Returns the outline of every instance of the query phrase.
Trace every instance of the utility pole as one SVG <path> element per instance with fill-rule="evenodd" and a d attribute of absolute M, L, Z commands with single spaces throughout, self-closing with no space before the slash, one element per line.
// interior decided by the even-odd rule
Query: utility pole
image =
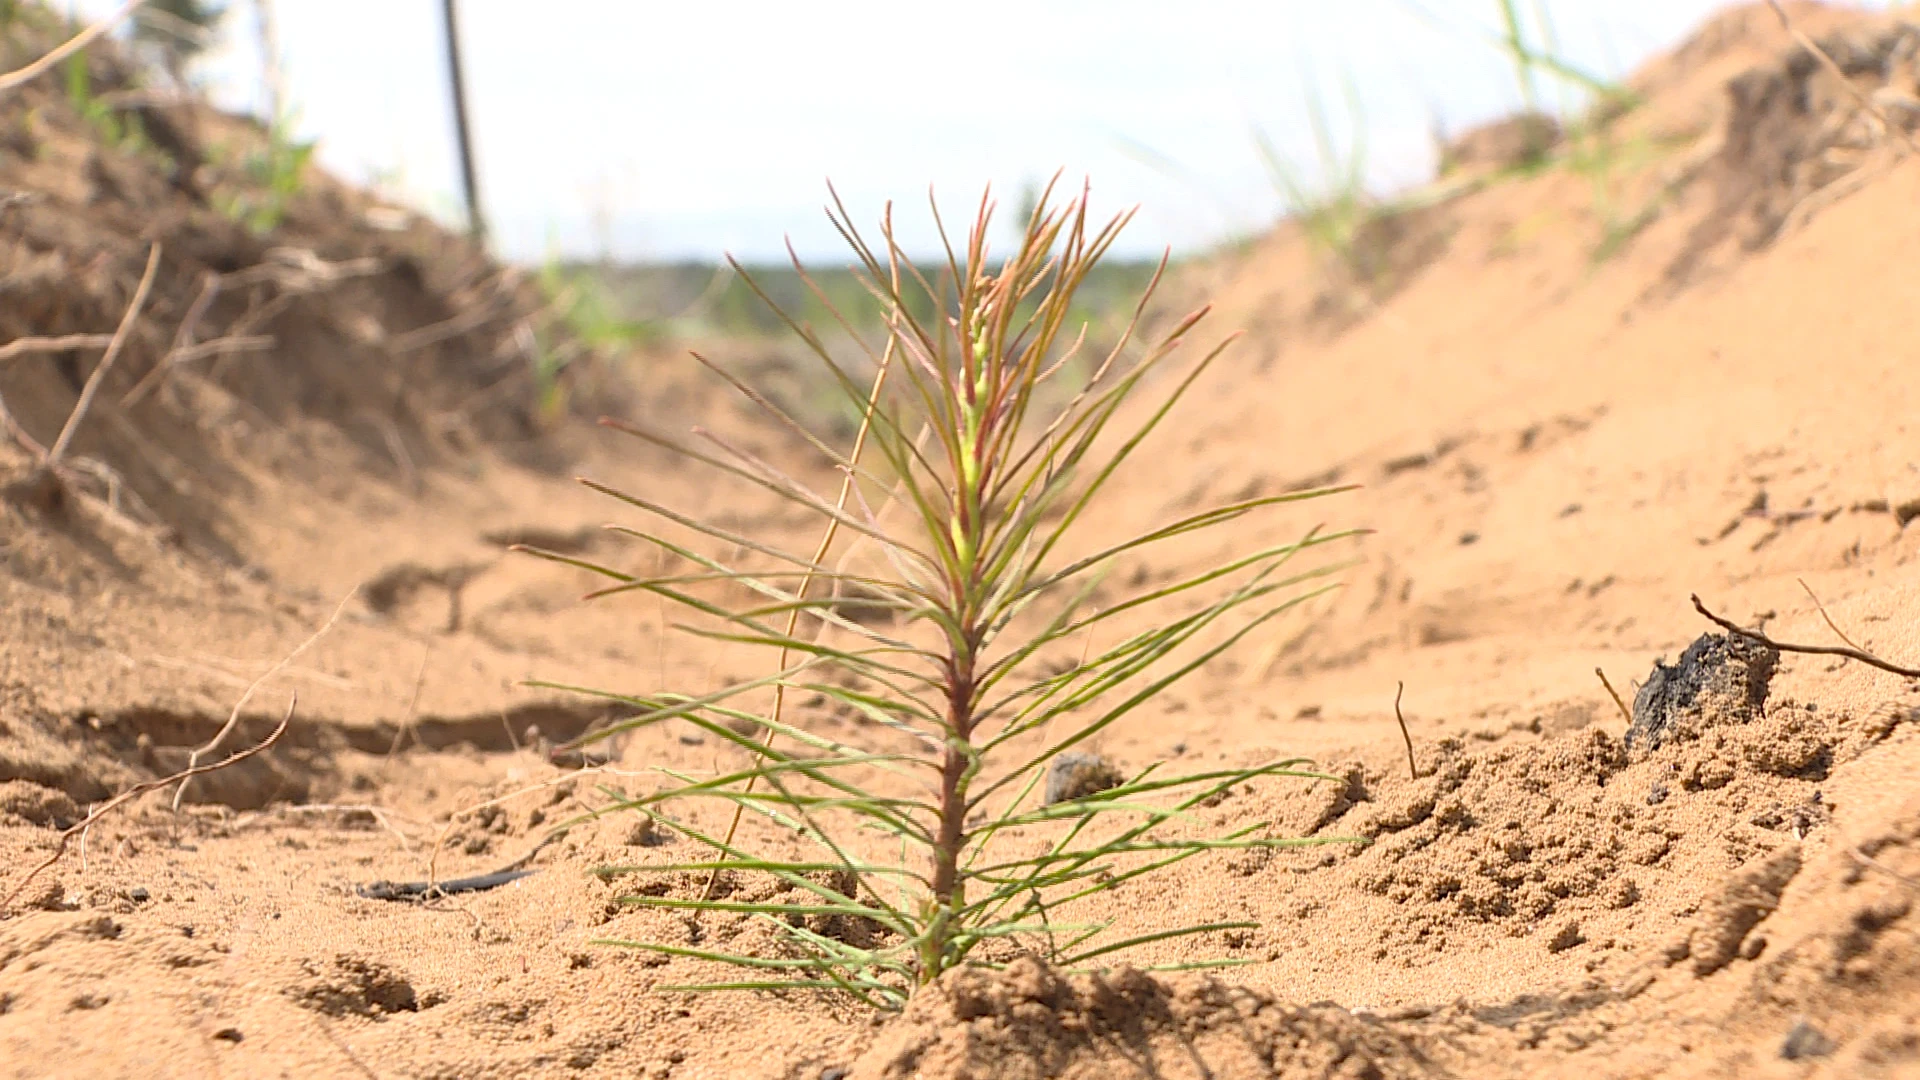
<path fill-rule="evenodd" d="M 478 189 L 460 49 L 455 0 L 443 0 L 443 12 L 450 82 L 464 195 L 468 213 L 470 234 L 476 243 L 486 244 L 487 230 Z"/>

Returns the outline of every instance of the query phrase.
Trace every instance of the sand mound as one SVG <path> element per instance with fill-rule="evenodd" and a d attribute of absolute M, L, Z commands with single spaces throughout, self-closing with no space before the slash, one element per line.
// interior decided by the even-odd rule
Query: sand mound
<path fill-rule="evenodd" d="M 0 309 L 0 342 L 13 354 L 0 365 L 8 449 L 0 466 L 13 480 L 55 441 L 103 351 L 99 341 L 66 348 L 18 344 L 18 339 L 112 334 L 130 304 L 152 243 L 163 252 L 144 308 L 72 444 L 73 476 L 120 515 L 231 564 L 239 558 L 228 512 L 265 471 L 338 496 L 358 476 L 417 487 L 422 473 L 486 445 L 528 458 L 552 448 L 537 442 L 539 401 L 537 328 L 547 336 L 539 293 L 526 278 L 418 215 L 395 210 L 309 166 L 301 168 L 253 122 L 219 113 L 197 100 L 137 91 L 134 70 L 110 42 L 83 53 L 88 74 L 83 96 L 49 75 L 8 94 L 0 104 L 0 269 L 7 285 Z M 30 5 L 12 16 L 0 61 L 10 69 L 60 38 L 45 10 Z"/>
<path fill-rule="evenodd" d="M 1104 974 L 1062 977 L 1032 959 L 1021 959 L 1001 971 L 958 969 L 913 1001 L 845 1075 L 848 1080 L 1086 1080 L 1129 1077 L 1181 1080 L 1221 1076 L 1386 1080 L 1444 1075 L 1390 1033 L 1333 1005 L 1288 1006 L 1259 993 L 1198 977 L 1161 980 L 1128 968 Z"/>
<path fill-rule="evenodd" d="M 1790 49 L 1728 81 L 1720 149 L 1701 177 L 1711 192 L 1711 206 L 1692 229 L 1689 245 L 1671 272 L 1680 277 L 1721 243 L 1733 243 L 1748 251 L 1763 247 L 1886 170 L 1920 127 L 1920 25 L 1905 21 L 1857 23 L 1818 37 L 1816 43 L 1847 81 L 1845 85 L 1820 59 L 1803 48 Z"/>

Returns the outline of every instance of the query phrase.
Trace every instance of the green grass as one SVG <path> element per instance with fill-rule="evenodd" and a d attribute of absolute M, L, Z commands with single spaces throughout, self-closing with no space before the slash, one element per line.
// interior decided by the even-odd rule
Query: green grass
<path fill-rule="evenodd" d="M 224 158 L 223 164 L 237 172 L 239 182 L 223 184 L 212 193 L 211 201 L 223 214 L 260 235 L 271 231 L 283 221 L 289 205 L 303 188 L 306 169 L 316 148 L 315 142 L 295 140 L 291 134 L 297 119 L 287 114 L 268 123 L 264 143 L 237 151 L 231 147 L 215 147 L 215 159 Z"/>
<path fill-rule="evenodd" d="M 1107 790 L 1046 804 L 1043 783 L 1055 760 L 1151 710 L 1160 694 L 1304 600 L 1329 588 L 1334 567 L 1313 556 L 1353 534 L 1313 530 L 1294 542 L 1243 546 L 1221 561 L 1157 582 L 1113 571 L 1174 538 L 1212 532 L 1221 541 L 1279 507 L 1333 494 L 1319 489 L 1243 500 L 1189 514 L 1117 540 L 1091 528 L 1127 464 L 1226 345 L 1175 366 L 1205 309 L 1137 348 L 1132 342 L 1150 285 L 1124 331 L 1049 408 L 1050 390 L 1084 345 L 1076 298 L 1127 219 L 1090 226 L 1083 198 L 1054 206 L 1050 190 L 1039 199 L 1015 252 L 998 260 L 987 249 L 993 210 L 983 202 L 966 242 L 931 276 L 906 260 L 886 219 L 877 251 L 859 235 L 836 200 L 835 220 L 854 251 L 884 332 L 863 338 L 820 280 L 796 273 L 863 348 L 865 379 L 790 311 L 777 315 L 862 419 L 849 446 L 806 431 L 749 385 L 734 384 L 774 424 L 807 440 L 838 476 L 836 492 L 813 490 L 793 474 L 699 428 L 691 440 L 614 425 L 815 518 L 822 534 L 812 553 L 677 512 L 644 493 L 587 482 L 640 516 L 624 533 L 675 568 L 647 578 L 557 553 L 535 552 L 602 577 L 601 598 L 652 594 L 684 614 L 681 630 L 697 639 L 763 649 L 767 673 L 746 683 L 640 696 L 615 689 L 566 688 L 627 704 L 636 714 L 593 737 L 680 720 L 735 749 L 735 764 L 706 777 L 666 771 L 654 794 L 619 797 L 614 808 L 649 814 L 703 846 L 703 856 L 661 865 L 604 867 L 606 876 L 663 875 L 666 883 L 622 898 L 630 906 L 760 919 L 777 945 L 742 953 L 632 939 L 612 943 L 721 965 L 741 974 L 671 989 L 821 989 L 890 1010 L 950 968 L 1033 952 L 1067 968 L 1099 966 L 1129 948 L 1222 929 L 1222 923 L 1152 927 L 1116 941 L 1075 905 L 1204 853 L 1329 841 L 1278 836 L 1256 819 L 1211 830 L 1193 811 L 1229 789 L 1271 777 L 1317 778 L 1300 758 L 1179 774 L 1149 763 Z M 817 696 L 866 720 L 856 737 L 835 737 L 787 713 L 788 700 Z M 766 845 L 690 823 L 684 809 L 704 802 L 771 824 Z M 787 892 L 743 901 L 713 888 L 722 877 L 770 880 Z"/>
<path fill-rule="evenodd" d="M 737 273 L 731 266 L 699 262 L 684 262 L 603 267 L 588 263 L 564 265 L 555 268 L 573 280 L 593 280 L 613 317 L 658 328 L 661 333 L 684 337 L 781 337 L 787 334 L 786 322 L 758 294 L 762 292 L 797 321 L 824 328 L 836 327 L 841 317 L 863 332 L 882 332 L 887 304 L 871 295 L 853 267 L 802 271 L 788 264 L 743 264 Z M 1124 322 L 1140 292 L 1158 271 L 1158 260 L 1111 260 L 1092 269 L 1074 299 L 1076 317 L 1098 324 Z M 915 317 L 928 318 L 935 309 L 924 296 L 911 296 Z M 912 267 L 915 273 L 930 280 L 942 273 L 938 264 L 923 262 Z"/>
<path fill-rule="evenodd" d="M 1342 290 L 1349 284 L 1369 284 L 1374 272 L 1357 257 L 1357 241 L 1362 230 L 1379 210 L 1366 187 L 1367 154 L 1365 113 L 1357 90 L 1350 79 L 1342 81 L 1351 131 L 1345 146 L 1335 137 L 1326 105 L 1316 86 L 1308 82 L 1303 96 L 1316 150 L 1317 176 L 1281 152 L 1264 130 L 1254 127 L 1252 139 L 1289 219 L 1297 223 L 1332 285 Z"/>

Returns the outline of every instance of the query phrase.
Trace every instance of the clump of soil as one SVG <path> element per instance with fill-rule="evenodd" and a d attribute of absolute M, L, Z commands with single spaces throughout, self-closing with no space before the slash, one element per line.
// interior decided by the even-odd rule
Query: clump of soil
<path fill-rule="evenodd" d="M 57 438 L 132 299 L 152 245 L 161 251 L 152 287 L 122 351 L 77 431 L 61 479 L 104 504 L 111 515 L 229 564 L 240 562 L 238 531 L 222 505 L 247 492 L 261 468 L 340 496 L 362 475 L 416 490 L 427 472 L 484 446 L 531 463 L 558 463 L 541 417 L 540 339 L 554 344 L 543 297 L 523 272 L 501 266 L 465 239 L 306 165 L 291 194 L 274 195 L 262 164 L 271 142 L 257 122 L 217 112 L 199 100 L 140 93 L 142 74 L 110 40 L 84 51 L 89 96 L 75 97 L 55 75 L 38 78 L 0 98 L 0 346 L 25 338 L 96 337 L 83 347 L 30 347 L 0 364 L 0 476 L 17 504 L 57 511 L 61 501 L 26 483 Z M 59 41 L 64 31 L 46 10 L 29 4 L 11 15 L 0 59 L 9 71 Z M 263 217 L 236 208 L 270 201 L 276 211 Z"/>
<path fill-rule="evenodd" d="M 1920 25 L 1901 21 L 1883 24 L 1856 25 L 1819 37 L 1816 42 L 1850 83 L 1844 86 L 1821 60 L 1797 44 L 1770 63 L 1753 68 L 1727 82 L 1723 143 L 1703 177 L 1712 192 L 1712 208 L 1694 225 L 1686 249 L 1669 270 L 1669 277 L 1683 277 L 1711 250 L 1730 241 L 1749 251 L 1766 246 L 1825 204 L 1853 189 L 1900 153 L 1920 124 Z"/>
<path fill-rule="evenodd" d="M 1703 723 L 1749 720 L 1759 715 L 1766 704 L 1768 688 L 1779 660 L 1779 653 L 1771 647 L 1744 637 L 1709 633 L 1697 638 L 1672 666 L 1656 660 L 1652 674 L 1634 697 L 1631 725 L 1625 737 L 1627 748 L 1657 749 L 1670 740 L 1696 738 Z"/>
<path fill-rule="evenodd" d="M 1124 780 L 1124 776 L 1113 762 L 1098 754 L 1083 752 L 1068 752 L 1057 757 L 1049 766 L 1044 791 L 1044 803 L 1050 805 L 1061 802 L 1085 798 L 1119 786 Z"/>
<path fill-rule="evenodd" d="M 1021 958 L 998 972 L 977 968 L 959 968 L 919 995 L 844 1075 L 850 1080 L 1117 1080 L 1124 1078 L 1183 1080 L 1217 1076 L 1373 1080 L 1441 1076 L 1441 1072 L 1393 1034 L 1332 1005 L 1291 1006 L 1257 992 L 1198 977 L 1162 981 L 1128 967 L 1096 975 L 1062 976 L 1032 958 Z"/>

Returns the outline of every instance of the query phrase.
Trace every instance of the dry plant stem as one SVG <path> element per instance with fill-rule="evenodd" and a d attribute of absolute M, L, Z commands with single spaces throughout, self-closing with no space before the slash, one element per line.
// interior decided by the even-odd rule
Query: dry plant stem
<path fill-rule="evenodd" d="M 1920 153 L 1920 145 L 1882 109 L 1848 79 L 1843 70 L 1833 58 L 1812 39 L 1796 27 L 1778 0 L 1768 0 L 1768 4 L 1783 27 L 1801 47 L 1814 56 L 1839 83 L 1861 108 L 1869 112 L 1891 133 L 1895 134 L 1909 151 Z"/>
<path fill-rule="evenodd" d="M 1840 629 L 1831 617 L 1818 597 L 1803 579 L 1795 579 L 1812 601 L 1823 620 L 1838 638 L 1848 646 L 1864 652 L 1857 643 L 1850 638 L 1844 631 Z"/>
<path fill-rule="evenodd" d="M 4 399 L 0 397 L 0 427 L 23 448 L 37 460 L 45 460 L 46 449 L 19 424 L 5 404 Z"/>
<path fill-rule="evenodd" d="M 294 716 L 298 700 L 296 692 L 291 698 L 283 718 L 271 733 L 259 743 L 239 751 L 219 762 L 205 765 L 192 765 L 167 777 L 138 784 L 114 797 L 93 810 L 82 820 L 62 832 L 52 853 L 42 862 L 30 870 L 0 901 L 0 912 L 5 912 L 36 876 L 58 861 L 74 835 L 82 835 L 106 815 L 133 799 L 176 783 L 183 785 L 194 776 L 224 769 L 262 752 L 274 744 L 286 730 Z"/>
<path fill-rule="evenodd" d="M 1595 673 L 1614 702 L 1628 725 L 1632 726 L 1632 714 L 1622 698 L 1615 689 L 1601 667 L 1596 666 Z"/>
<path fill-rule="evenodd" d="M 142 4 L 145 0 L 128 0 L 122 6 L 37 60 L 17 70 L 0 76 L 0 93 L 8 92 L 46 72 L 70 55 L 84 48 L 116 25 Z"/>
<path fill-rule="evenodd" d="M 1920 879 L 1897 871 L 1876 860 L 1861 850 L 1858 846 L 1847 848 L 1849 855 L 1864 866 L 1876 870 L 1909 886 L 1920 890 Z"/>
<path fill-rule="evenodd" d="M 1420 776 L 1416 761 L 1414 749 L 1409 730 L 1401 710 L 1401 699 L 1404 692 L 1404 681 L 1398 681 L 1393 710 L 1405 743 L 1411 779 L 1418 780 Z"/>
<path fill-rule="evenodd" d="M 401 748 L 402 743 L 409 735 L 413 735 L 413 723 L 424 683 L 424 679 L 432 653 L 433 641 L 428 641 L 424 647 L 421 661 L 417 669 L 413 687 L 407 707 L 386 756 L 386 763 L 390 765 L 394 757 Z M 418 737 L 414 734 L 414 741 L 418 744 Z"/>
<path fill-rule="evenodd" d="M 144 304 L 157 270 L 161 254 L 161 245 L 156 241 L 151 246 L 145 269 L 131 301 L 102 358 L 84 386 L 80 396 L 55 442 L 49 450 L 45 464 L 50 469 L 59 466 L 108 371 L 113 367 L 124 347 L 126 339 Z"/>
<path fill-rule="evenodd" d="M 1784 652 L 1818 655 L 1832 655 L 1854 660 L 1906 678 L 1920 679 L 1920 668 L 1905 667 L 1892 663 L 1857 647 L 1799 645 L 1777 641 L 1762 633 L 1745 629 L 1709 611 L 1695 593 L 1690 598 L 1696 610 L 1707 619 L 1731 633 Z"/>
<path fill-rule="evenodd" d="M 167 357 L 156 363 L 122 399 L 123 408 L 138 404 L 160 381 L 165 379 L 176 356 L 192 342 L 199 323 L 223 287 L 224 277 L 215 272 L 209 271 L 203 275 L 201 289 L 176 330 L 175 337 Z"/>
<path fill-rule="evenodd" d="M 18 338 L 4 346 L 0 346 L 0 362 L 10 361 L 23 356 L 90 348 L 105 348 L 113 342 L 115 336 L 108 334 L 70 334 L 59 336 L 34 336 Z"/>
<path fill-rule="evenodd" d="M 226 723 L 209 741 L 191 752 L 189 759 L 189 768 L 196 766 L 203 755 L 215 752 L 237 725 L 243 708 L 260 687 L 291 664 L 294 660 L 314 644 L 332 628 L 358 591 L 357 586 L 344 597 L 323 626 L 266 672 L 251 683 L 234 706 Z M 171 806 L 173 811 L 179 811 L 188 781 L 183 780 L 174 795 Z"/>
<path fill-rule="evenodd" d="M 844 513 L 856 482 L 856 472 L 870 434 L 874 414 L 890 371 L 894 345 L 890 338 L 875 376 L 849 458 L 850 467 L 844 469 L 835 507 L 837 511 Z M 810 562 L 817 567 L 826 558 L 839 532 L 840 521 L 837 516 L 829 519 Z M 787 686 L 783 680 L 775 685 L 771 718 L 776 724 L 782 721 Z M 723 839 L 725 846 L 732 847 L 745 809 L 744 804 L 736 804 Z M 788 614 L 785 630 L 786 638 L 793 638 L 798 628 L 802 609 L 796 608 Z M 720 871 L 716 869 L 710 873 L 702 894 L 710 899 L 720 879 Z M 810 567 L 802 577 L 798 595 L 805 596 L 816 577 L 816 571 Z M 778 668 L 784 671 L 791 659 L 791 649 L 783 645 L 779 653 Z M 751 793 L 758 784 L 756 776 L 749 779 L 746 791 Z M 765 742 L 770 746 L 773 736 L 770 731 Z M 755 756 L 757 765 L 764 754 Z"/>

